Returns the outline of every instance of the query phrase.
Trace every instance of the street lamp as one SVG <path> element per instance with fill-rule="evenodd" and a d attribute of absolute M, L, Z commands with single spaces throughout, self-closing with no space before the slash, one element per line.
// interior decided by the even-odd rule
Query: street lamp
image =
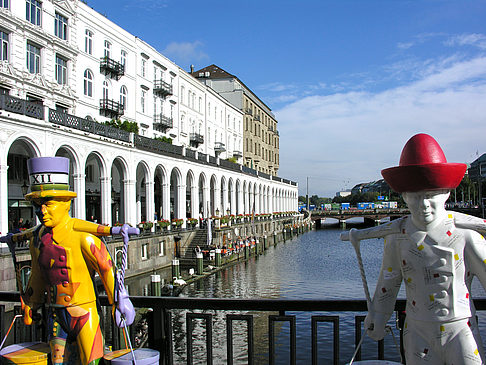
<path fill-rule="evenodd" d="M 215 213 L 218 218 L 219 216 L 219 212 L 220 214 L 219 208 L 216 208 Z"/>
<path fill-rule="evenodd" d="M 22 194 L 25 196 L 27 194 L 29 187 L 26 182 L 25 179 L 22 186 L 21 185 Z"/>

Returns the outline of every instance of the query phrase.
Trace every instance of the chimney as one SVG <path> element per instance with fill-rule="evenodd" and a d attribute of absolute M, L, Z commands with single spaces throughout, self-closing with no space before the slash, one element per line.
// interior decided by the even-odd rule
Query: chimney
<path fill-rule="evenodd" d="M 194 66 L 192 63 L 190 66 L 191 73 L 194 73 Z"/>

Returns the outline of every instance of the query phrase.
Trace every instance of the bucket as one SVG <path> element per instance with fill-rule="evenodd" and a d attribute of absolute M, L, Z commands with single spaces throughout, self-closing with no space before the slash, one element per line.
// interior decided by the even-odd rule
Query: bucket
<path fill-rule="evenodd" d="M 0 351 L 1 361 L 2 364 L 18 364 L 41 365 L 47 365 L 48 361 L 48 356 L 50 353 L 50 347 L 47 343 L 37 342 L 31 342 L 29 343 L 14 344 L 4 348 Z"/>
<path fill-rule="evenodd" d="M 123 349 L 111 352 L 104 355 L 103 359 L 107 361 L 108 364 L 115 365 L 133 365 L 133 359 L 132 352 L 128 349 Z M 146 348 L 141 348 L 133 351 L 135 355 L 136 363 L 138 365 L 157 365 L 159 362 L 159 351 Z"/>

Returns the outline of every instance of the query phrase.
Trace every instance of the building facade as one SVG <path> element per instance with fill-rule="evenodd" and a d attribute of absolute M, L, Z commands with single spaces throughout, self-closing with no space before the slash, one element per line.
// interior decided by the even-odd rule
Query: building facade
<path fill-rule="evenodd" d="M 279 135 L 277 127 L 277 121 L 270 108 L 253 93 L 241 80 L 217 66 L 213 64 L 197 71 L 191 70 L 191 74 L 201 82 L 215 90 L 244 114 L 243 139 L 243 158 L 245 166 L 256 169 L 256 170 L 273 176 L 277 176 L 279 167 Z"/>
<path fill-rule="evenodd" d="M 31 205 L 22 199 L 28 188 L 27 159 L 36 156 L 64 156 L 70 159 L 70 186 L 78 195 L 72 206 L 72 216 L 112 225 L 125 222 L 135 225 L 139 222 L 213 215 L 218 212 L 230 214 L 268 213 L 297 210 L 297 183 L 267 174 L 243 165 L 244 112 L 213 89 L 199 82 L 144 41 L 130 34 L 79 0 L 1 0 L 0 5 L 0 36 L 2 43 L 0 58 L 0 232 L 12 231 L 20 217 L 33 224 L 35 220 Z M 111 121 L 115 124 L 126 124 L 138 130 L 130 132 L 109 126 L 103 122 Z"/>

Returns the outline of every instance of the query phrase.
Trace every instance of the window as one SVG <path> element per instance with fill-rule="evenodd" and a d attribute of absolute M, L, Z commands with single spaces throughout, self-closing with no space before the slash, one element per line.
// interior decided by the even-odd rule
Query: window
<path fill-rule="evenodd" d="M 104 43 L 104 57 L 109 58 L 110 58 L 111 54 L 111 43 L 109 41 L 105 40 Z"/>
<path fill-rule="evenodd" d="M 165 254 L 165 242 L 163 241 L 159 241 L 159 256 L 164 256 Z"/>
<path fill-rule="evenodd" d="M 42 4 L 39 0 L 38 0 L 26 0 L 26 20 L 35 25 L 41 26 Z"/>
<path fill-rule="evenodd" d="M 85 32 L 85 52 L 91 55 L 92 54 L 92 50 L 93 34 L 90 30 L 86 29 Z"/>
<path fill-rule="evenodd" d="M 93 75 L 91 71 L 89 70 L 85 70 L 84 75 L 84 95 L 90 97 L 94 96 L 93 95 Z"/>
<path fill-rule="evenodd" d="M 126 66 L 127 52 L 123 50 L 121 52 L 121 57 L 120 62 L 124 67 Z"/>
<path fill-rule="evenodd" d="M 141 259 L 143 260 L 147 260 L 148 258 L 148 244 L 142 244 L 141 251 Z"/>
<path fill-rule="evenodd" d="M 8 60 L 9 56 L 9 34 L 1 30 L 0 31 L 0 43 L 1 41 L 0 50 L 0 60 Z"/>
<path fill-rule="evenodd" d="M 0 0 L 0 7 L 2 8 L 4 8 L 8 9 L 9 7 L 9 0 Z"/>
<path fill-rule="evenodd" d="M 181 90 L 180 101 L 181 104 L 184 104 L 184 96 L 185 90 L 184 86 L 181 86 Z"/>
<path fill-rule="evenodd" d="M 146 92 L 145 90 L 141 90 L 141 100 L 140 98 L 141 104 L 141 112 L 144 113 L 145 113 L 145 104 L 146 96 Z"/>
<path fill-rule="evenodd" d="M 103 83 L 103 98 L 104 100 L 108 100 L 109 98 L 109 85 L 107 81 L 105 80 Z"/>
<path fill-rule="evenodd" d="M 66 16 L 65 18 L 62 14 L 56 13 L 55 22 L 55 35 L 60 38 L 64 40 L 67 40 L 68 20 Z"/>
<path fill-rule="evenodd" d="M 27 70 L 31 73 L 33 74 L 40 73 L 40 55 L 41 51 L 40 47 L 28 42 L 27 45 L 27 54 L 26 61 Z"/>
<path fill-rule="evenodd" d="M 124 110 L 126 110 L 127 102 L 127 90 L 126 86 L 122 85 L 120 89 L 120 103 L 122 106 Z"/>
<path fill-rule="evenodd" d="M 56 54 L 55 80 L 56 78 L 57 83 L 61 85 L 66 85 L 67 83 L 67 60 L 66 60 L 62 57 Z"/>
<path fill-rule="evenodd" d="M 144 77 L 146 76 L 146 61 L 147 60 L 143 59 L 141 61 L 141 76 Z"/>

